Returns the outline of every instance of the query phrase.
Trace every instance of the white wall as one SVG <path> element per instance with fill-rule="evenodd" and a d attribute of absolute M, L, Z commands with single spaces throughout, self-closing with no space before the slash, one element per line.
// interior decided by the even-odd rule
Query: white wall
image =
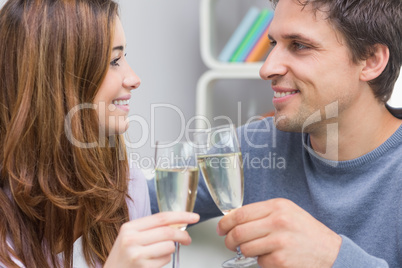
<path fill-rule="evenodd" d="M 199 40 L 199 8 L 200 0 L 120 0 L 122 21 L 126 31 L 128 46 L 128 59 L 132 67 L 142 79 L 142 86 L 134 92 L 131 103 L 132 114 L 138 115 L 145 119 L 151 128 L 151 104 L 165 103 L 177 106 L 183 113 L 187 120 L 195 114 L 195 92 L 198 78 L 207 70 L 200 57 Z M 208 267 L 219 267 L 222 262 L 235 254 L 225 248 L 223 238 L 218 237 L 215 230 L 218 219 L 214 219 L 188 229 L 194 242 L 189 246 L 181 248 L 181 267 L 203 268 Z M 155 119 L 155 135 L 157 140 L 175 139 L 179 135 L 180 123 L 179 114 L 171 109 L 157 109 Z M 215 112 L 219 114 L 223 113 L 226 108 L 222 108 L 225 101 L 231 101 L 227 97 L 233 90 L 233 83 L 228 88 L 223 88 L 216 95 L 217 108 Z M 146 158 L 154 155 L 149 141 L 143 147 L 129 150 L 134 158 L 140 156 Z M 127 133 L 132 141 L 139 141 L 143 135 L 139 123 L 133 123 Z M 399 79 L 397 89 L 390 102 L 392 106 L 402 106 L 402 79 Z M 248 100 L 251 112 L 256 112 L 255 105 L 263 105 L 261 96 L 265 93 L 257 92 L 255 97 Z M 241 91 L 237 91 L 237 95 L 246 100 L 251 95 L 248 88 L 248 95 L 244 95 Z M 222 47 L 229 34 L 221 33 L 223 40 L 219 40 Z M 235 7 L 231 7 L 233 12 L 242 13 Z M 265 99 L 266 105 L 271 105 L 271 99 Z M 226 18 L 220 18 L 223 24 Z M 265 85 L 256 85 L 263 89 Z M 229 25 L 224 27 L 234 27 Z M 244 89 L 243 84 L 240 89 Z"/>
<path fill-rule="evenodd" d="M 171 108 L 157 108 L 155 115 L 155 134 L 156 140 L 171 140 L 179 137 L 181 125 L 179 113 L 183 113 L 187 122 L 195 113 L 195 97 L 197 82 L 199 78 L 207 69 L 201 60 L 199 44 L 199 0 L 120 0 L 121 18 L 125 30 L 127 41 L 127 57 L 132 69 L 142 78 L 142 84 L 139 89 L 133 92 L 131 103 L 131 114 L 145 119 L 151 131 L 151 104 L 171 104 L 178 108 L 179 112 Z M 208 267 L 219 267 L 224 260 L 234 256 L 234 253 L 225 248 L 223 238 L 218 237 L 216 233 L 216 220 L 211 220 L 188 229 L 194 242 L 189 246 L 181 246 L 181 267 L 203 268 Z M 139 153 L 143 160 L 154 155 L 149 138 L 145 145 L 140 148 L 128 148 L 133 160 L 137 159 Z M 134 143 L 139 141 L 144 134 L 139 123 L 135 122 L 130 124 L 127 137 Z"/>
<path fill-rule="evenodd" d="M 155 136 L 157 140 L 175 139 L 180 135 L 181 113 L 189 118 L 195 114 L 195 91 L 198 78 L 206 69 L 201 60 L 199 50 L 198 9 L 200 1 L 176 0 L 148 0 L 144 1 L 132 0 L 120 0 L 122 22 L 126 31 L 128 60 L 134 70 L 142 80 L 142 84 L 139 89 L 133 92 L 131 103 L 132 114 L 143 118 L 147 121 L 150 132 L 155 125 Z M 136 117 L 128 132 L 131 142 L 137 144 L 146 134 L 141 131 L 141 126 Z M 144 156 L 152 156 L 149 138 L 145 145 L 131 150 Z M 179 111 L 169 108 L 155 108 L 155 121 L 151 128 L 151 104 L 162 104 L 175 106 Z"/>
<path fill-rule="evenodd" d="M 402 73 L 401 73 L 395 85 L 393 93 L 388 103 L 390 105 L 394 107 L 402 107 Z"/>
<path fill-rule="evenodd" d="M 126 136 L 128 141 L 128 148 L 133 164 L 142 164 L 147 167 L 148 159 L 152 157 L 154 152 L 151 145 L 157 140 L 173 140 L 180 136 L 183 117 L 186 124 L 195 114 L 195 98 L 197 82 L 200 76 L 208 69 L 201 60 L 199 42 L 199 12 L 200 0 L 141 0 L 117 0 L 120 4 L 122 21 L 126 32 L 128 47 L 128 60 L 134 70 L 142 80 L 141 88 L 133 92 L 131 103 L 131 124 Z M 215 107 L 212 113 L 216 115 L 237 114 L 237 102 L 242 99 L 243 121 L 252 115 L 266 113 L 272 109 L 271 98 L 272 93 L 267 83 L 262 81 L 218 81 L 217 88 L 214 92 L 213 106 Z M 221 26 L 216 31 L 220 37 L 217 43 L 222 47 L 231 34 L 227 34 L 236 26 L 236 21 L 233 17 L 241 17 L 250 3 L 245 5 L 244 1 L 235 1 L 238 5 L 227 5 L 234 0 L 220 0 L 216 9 L 220 12 L 217 24 Z M 389 103 L 393 106 L 402 106 L 402 78 L 399 82 Z M 267 0 L 248 0 L 262 7 Z M 151 112 L 155 113 L 151 120 Z M 231 15 L 225 17 L 222 13 Z"/>
<path fill-rule="evenodd" d="M 142 79 L 142 85 L 138 90 L 134 91 L 131 103 L 131 115 L 135 120 L 144 119 L 149 128 L 151 128 L 151 105 L 161 103 L 175 105 L 187 119 L 193 116 L 195 112 L 195 92 L 198 79 L 207 69 L 201 60 L 199 45 L 199 0 L 119 0 L 121 8 L 121 18 L 126 34 L 128 46 L 128 60 L 133 69 Z M 207 267 L 219 267 L 222 262 L 235 254 L 225 249 L 223 239 L 218 237 L 215 231 L 217 218 L 188 229 L 193 239 L 193 243 L 187 247 L 182 247 L 181 257 L 182 267 L 202 268 Z M 158 108 L 155 114 L 155 136 L 157 140 L 175 139 L 179 134 L 180 124 L 180 116 L 178 112 L 169 108 Z M 152 156 L 153 152 L 149 140 L 139 148 L 128 148 L 129 152 L 135 159 L 139 155 L 146 158 Z M 144 137 L 140 123 L 132 121 L 127 137 L 134 144 Z M 391 106 L 402 107 L 402 75 L 398 81 L 390 102 Z M 259 112 L 254 108 L 264 104 L 254 100 L 265 93 L 256 92 L 256 98 L 248 100 L 251 108 L 249 112 Z M 225 101 L 225 95 L 229 92 L 223 89 L 223 93 L 217 93 L 217 100 Z M 241 87 L 236 94 L 244 99 L 250 96 L 242 93 Z M 217 113 L 224 113 L 223 109 L 217 109 Z M 270 105 L 271 100 L 267 98 L 266 103 Z M 0 0 L 0 6 L 6 1 Z M 222 101 L 217 103 L 223 105 Z"/>

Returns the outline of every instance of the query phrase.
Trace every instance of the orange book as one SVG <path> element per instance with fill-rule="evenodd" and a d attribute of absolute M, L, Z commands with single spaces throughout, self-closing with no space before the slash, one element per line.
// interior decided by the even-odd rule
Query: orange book
<path fill-rule="evenodd" d="M 267 28 L 261 36 L 257 43 L 256 44 L 247 57 L 245 61 L 246 62 L 252 62 L 261 61 L 268 51 L 270 47 L 270 42 L 268 38 L 268 33 L 269 27 L 267 27 Z"/>

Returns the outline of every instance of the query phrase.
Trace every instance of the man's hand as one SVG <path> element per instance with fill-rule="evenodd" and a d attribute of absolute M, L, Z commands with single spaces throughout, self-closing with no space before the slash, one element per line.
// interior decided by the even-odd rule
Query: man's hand
<path fill-rule="evenodd" d="M 258 262 L 261 267 L 318 267 L 323 268 L 332 266 L 339 252 L 342 240 L 341 237 L 317 220 L 304 210 L 292 202 L 286 199 L 272 199 L 267 201 L 250 204 L 233 211 L 222 218 L 218 224 L 217 231 L 219 235 L 226 235 L 225 243 L 228 248 L 234 251 L 239 245 L 244 256 L 258 256 Z"/>

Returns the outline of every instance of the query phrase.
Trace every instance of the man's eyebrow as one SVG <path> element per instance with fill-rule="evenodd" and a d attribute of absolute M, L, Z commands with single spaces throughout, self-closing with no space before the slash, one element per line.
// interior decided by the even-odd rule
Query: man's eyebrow
<path fill-rule="evenodd" d="M 318 46 L 318 42 L 308 37 L 301 34 L 296 33 L 294 34 L 285 34 L 281 36 L 283 39 L 288 40 L 297 40 L 299 41 L 308 43 L 314 46 Z M 269 41 L 270 40 L 275 40 L 272 36 L 268 34 Z"/>

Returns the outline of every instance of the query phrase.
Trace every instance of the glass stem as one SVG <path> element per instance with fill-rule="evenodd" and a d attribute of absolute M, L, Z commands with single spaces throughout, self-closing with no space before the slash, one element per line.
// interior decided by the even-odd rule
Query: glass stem
<path fill-rule="evenodd" d="M 240 260 L 245 258 L 241 251 L 239 246 L 236 248 L 237 252 L 236 260 Z"/>
<path fill-rule="evenodd" d="M 177 242 L 175 242 L 175 251 L 173 255 L 173 264 L 172 268 L 180 268 L 179 262 L 179 258 L 180 244 Z"/>

